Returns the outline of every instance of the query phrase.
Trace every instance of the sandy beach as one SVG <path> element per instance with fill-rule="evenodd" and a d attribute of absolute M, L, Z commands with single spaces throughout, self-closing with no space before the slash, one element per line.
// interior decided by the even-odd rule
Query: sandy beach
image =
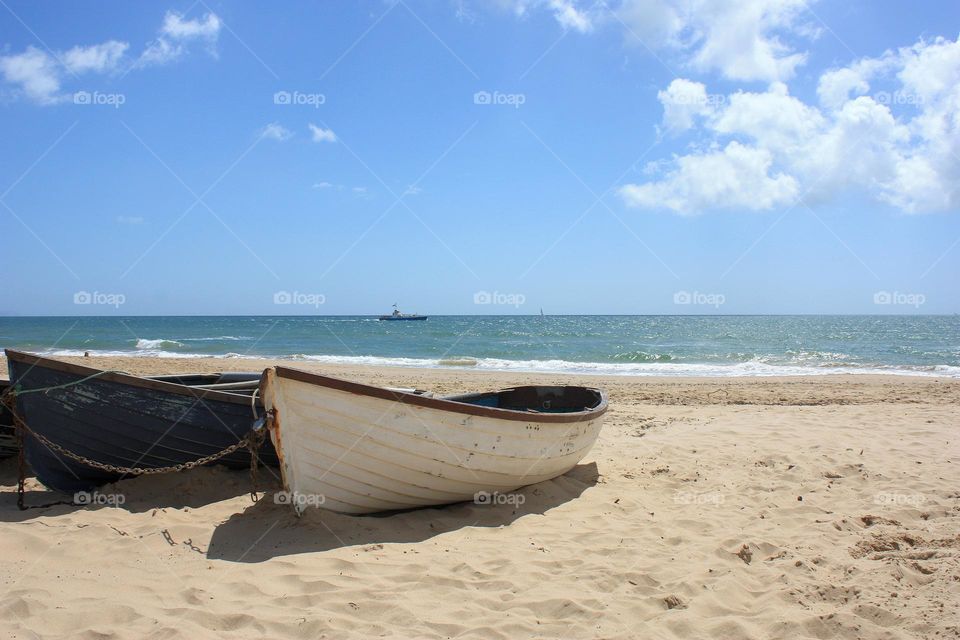
<path fill-rule="evenodd" d="M 947 638 L 960 636 L 960 380 L 893 376 L 818 376 L 791 378 L 678 378 L 600 377 L 295 364 L 302 368 L 379 385 L 415 387 L 448 393 L 539 383 L 587 384 L 609 391 L 611 410 L 594 451 L 566 476 L 520 490 L 524 503 L 497 505 L 460 504 L 377 517 L 353 517 L 313 510 L 298 520 L 289 506 L 249 499 L 249 474 L 216 468 L 124 481 L 101 490 L 124 497 L 122 505 L 17 510 L 15 458 L 0 463 L 3 484 L 0 625 L 5 638 L 129 638 L 280 637 L 326 638 Z M 83 364 L 138 373 L 262 369 L 264 360 L 212 359 L 86 358 Z M 57 497 L 32 480 L 27 482 L 27 503 L 41 504 Z M 271 471 L 261 471 L 261 481 L 271 492 L 280 488 Z"/>

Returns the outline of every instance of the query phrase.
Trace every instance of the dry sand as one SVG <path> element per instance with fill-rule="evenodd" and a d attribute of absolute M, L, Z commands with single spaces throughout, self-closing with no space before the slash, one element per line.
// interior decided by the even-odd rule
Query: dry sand
<path fill-rule="evenodd" d="M 379 517 L 351 517 L 313 510 L 298 521 L 289 506 L 250 501 L 248 475 L 215 467 L 176 475 L 125 481 L 101 490 L 125 497 L 122 507 L 57 507 L 19 512 L 15 504 L 16 465 L 11 459 L 2 464 L 0 630 L 9 637 L 138 638 L 269 637 L 338 638 L 957 638 L 960 626 L 960 380 L 862 376 L 759 379 L 687 379 L 613 378 L 323 366 L 313 369 L 367 382 L 454 392 L 531 383 L 580 383 L 607 388 L 612 408 L 596 448 L 568 475 L 522 490 L 523 505 L 482 506 L 462 504 Z M 263 368 L 264 361 L 90 359 L 84 363 L 136 372 Z M 27 500 L 37 504 L 55 497 L 30 480 Z"/>

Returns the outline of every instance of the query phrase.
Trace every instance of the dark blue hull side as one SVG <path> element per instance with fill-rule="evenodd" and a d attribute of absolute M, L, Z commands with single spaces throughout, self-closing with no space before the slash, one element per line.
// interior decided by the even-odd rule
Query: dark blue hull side
<path fill-rule="evenodd" d="M 94 370 L 40 358 L 26 361 L 8 354 L 10 377 L 19 390 L 41 389 L 72 383 L 69 387 L 37 393 L 17 394 L 18 412 L 30 428 L 71 452 L 101 463 L 130 467 L 158 468 L 189 462 L 217 452 L 240 440 L 250 431 L 254 420 L 249 396 L 191 389 L 186 386 L 120 374 L 109 374 L 77 383 Z M 122 475 L 99 470 L 56 453 L 30 435 L 24 437 L 24 450 L 27 461 L 39 480 L 47 487 L 69 493 L 90 490 L 97 486 L 122 479 Z M 232 468 L 249 468 L 250 460 L 245 448 L 221 459 L 219 463 Z M 271 440 L 267 437 L 260 450 L 261 463 L 272 466 L 279 465 Z"/>
<path fill-rule="evenodd" d="M 9 457 L 16 453 L 16 436 L 13 424 L 13 416 L 5 404 L 0 404 L 0 459 Z M 0 381 L 0 397 L 7 392 L 9 385 L 7 381 Z"/>

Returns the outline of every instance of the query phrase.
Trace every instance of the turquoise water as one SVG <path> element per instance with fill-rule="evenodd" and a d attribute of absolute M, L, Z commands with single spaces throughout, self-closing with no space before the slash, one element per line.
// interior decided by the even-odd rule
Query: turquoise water
<path fill-rule="evenodd" d="M 425 322 L 380 322 L 370 317 L 257 317 L 80 317 L 0 318 L 0 345 L 52 355 L 123 355 L 173 357 L 263 357 L 313 361 L 510 370 L 636 375 L 779 375 L 837 373 L 903 373 L 960 377 L 960 316 L 434 316 Z"/>

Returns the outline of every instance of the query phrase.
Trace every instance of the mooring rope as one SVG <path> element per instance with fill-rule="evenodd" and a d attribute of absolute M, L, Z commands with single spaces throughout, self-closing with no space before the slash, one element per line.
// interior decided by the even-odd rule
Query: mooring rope
<path fill-rule="evenodd" d="M 256 402 L 259 392 L 259 388 L 255 388 L 251 396 L 251 408 L 252 412 L 255 422 L 261 418 L 257 412 Z"/>
<path fill-rule="evenodd" d="M 6 394 L 25 395 L 32 393 L 45 393 L 55 390 L 65 389 L 70 387 L 107 374 L 113 374 L 132 375 L 126 372 L 118 370 L 103 370 L 80 379 L 53 386 L 33 389 L 22 389 L 19 383 L 11 385 L 10 389 Z"/>

